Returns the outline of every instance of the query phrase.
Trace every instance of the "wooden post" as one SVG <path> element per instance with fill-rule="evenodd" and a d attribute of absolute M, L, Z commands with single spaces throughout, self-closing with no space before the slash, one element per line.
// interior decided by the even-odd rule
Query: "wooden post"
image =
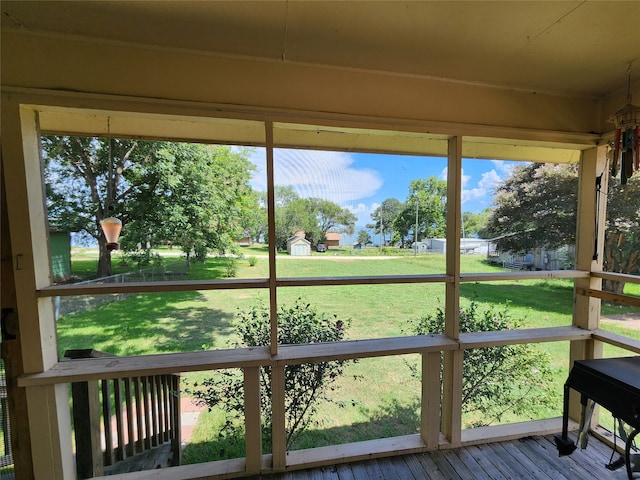
<path fill-rule="evenodd" d="M 440 352 L 423 352 L 421 356 L 422 358 L 422 391 L 421 414 L 421 427 L 420 431 L 422 439 L 429 450 L 433 450 L 437 449 L 439 442 L 441 411 L 441 395 L 440 372 L 441 355 Z"/>
<path fill-rule="evenodd" d="M 246 453 L 246 475 L 256 475 L 260 473 L 261 467 L 262 442 L 261 433 L 260 386 L 260 367 L 249 367 L 244 369 L 244 391 L 245 413 L 245 431 Z"/>
<path fill-rule="evenodd" d="M 462 142 L 461 137 L 451 137 L 448 142 L 447 212 L 447 236 L 446 259 L 446 272 L 450 279 L 445 285 L 446 293 L 445 334 L 452 339 L 458 340 L 459 332 L 460 259 L 461 194 L 462 186 Z M 461 409 L 463 362 L 464 351 L 460 350 L 444 352 L 443 399 L 442 413 L 443 421 L 442 430 L 451 444 L 459 444 L 461 440 Z"/>
<path fill-rule="evenodd" d="M 76 462 L 77 474 L 79 479 L 91 478 L 104 475 L 104 468 L 103 453 L 100 438 L 100 416 L 101 410 L 98 381 L 91 381 L 87 382 L 72 382 L 73 414 L 76 448 Z"/>
<path fill-rule="evenodd" d="M 285 409 L 285 365 L 275 365 L 271 367 L 272 369 L 272 449 L 273 467 L 274 471 L 283 471 L 286 465 L 286 432 Z"/>
<path fill-rule="evenodd" d="M 181 413 L 180 390 L 180 375 L 171 375 L 171 389 L 170 396 L 171 400 L 172 430 L 172 449 L 173 453 L 172 462 L 172 466 L 177 466 L 181 464 L 181 454 L 182 450 L 181 439 Z"/>
<path fill-rule="evenodd" d="M 31 444 L 29 430 L 29 416 L 26 404 L 26 389 L 17 387 L 17 378 L 24 372 L 20 336 L 20 331 L 17 310 L 13 269 L 11 240 L 9 234 L 6 200 L 4 165 L 0 158 L 1 179 L 0 188 L 1 195 L 0 202 L 1 217 L 0 222 L 0 247 L 1 251 L 0 282 L 0 300 L 2 311 L 2 331 L 1 354 L 5 366 L 8 418 L 11 432 L 10 445 L 12 451 L 15 477 L 27 480 L 33 479 L 32 458 Z"/>
<path fill-rule="evenodd" d="M 48 237 L 39 145 L 38 114 L 33 108 L 20 105 L 15 98 L 3 96 L 2 109 L 2 157 L 6 206 L 11 242 L 11 255 L 13 279 L 19 324 L 22 362 L 25 374 L 42 372 L 52 367 L 58 360 L 53 301 L 50 299 L 37 298 L 37 290 L 51 284 L 51 271 L 48 244 Z M 31 440 L 31 450 L 38 453 L 31 456 L 31 474 L 40 479 L 59 479 L 74 478 L 76 474 L 71 442 L 72 437 L 68 387 L 63 384 L 26 388 L 26 406 L 29 414 L 19 418 L 18 422 L 28 421 L 28 427 L 16 425 L 16 432 L 28 432 Z"/>
<path fill-rule="evenodd" d="M 276 239 L 275 216 L 274 156 L 273 125 L 271 121 L 265 122 L 266 154 L 267 192 L 268 239 L 269 265 L 269 287 L 270 309 L 270 349 L 271 355 L 277 355 L 278 351 L 277 298 L 277 293 L 276 282 L 277 278 L 276 261 Z"/>
<path fill-rule="evenodd" d="M 594 272 L 601 272 L 603 267 L 604 238 L 605 232 L 608 179 L 606 152 L 607 146 L 599 146 L 584 151 L 581 158 L 579 174 L 578 207 L 576 241 L 576 269 Z M 598 298 L 575 294 L 580 289 L 601 289 L 602 279 L 594 277 L 576 279 L 574 293 L 573 325 L 586 329 L 593 330 L 599 327 L 601 300 Z M 570 342 L 570 368 L 576 360 L 602 357 L 602 344 L 589 340 Z M 571 418 L 575 420 L 579 419 L 581 408 L 578 395 L 574 394 L 571 397 L 569 413 Z M 596 410 L 592 419 L 593 424 L 597 426 L 598 414 Z"/>

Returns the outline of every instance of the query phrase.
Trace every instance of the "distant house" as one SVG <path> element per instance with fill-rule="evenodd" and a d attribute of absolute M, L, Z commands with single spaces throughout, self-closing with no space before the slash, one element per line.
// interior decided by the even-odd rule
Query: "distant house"
<path fill-rule="evenodd" d="M 249 246 L 253 244 L 252 238 L 248 236 L 237 239 L 236 239 L 235 243 L 240 246 Z"/>
<path fill-rule="evenodd" d="M 311 255 L 311 243 L 304 238 L 296 236 L 291 236 L 287 241 L 287 253 L 292 256 L 307 256 Z"/>
<path fill-rule="evenodd" d="M 341 234 L 337 232 L 327 232 L 326 235 L 326 244 L 328 249 L 334 249 L 339 248 L 340 244 L 341 236 Z"/>

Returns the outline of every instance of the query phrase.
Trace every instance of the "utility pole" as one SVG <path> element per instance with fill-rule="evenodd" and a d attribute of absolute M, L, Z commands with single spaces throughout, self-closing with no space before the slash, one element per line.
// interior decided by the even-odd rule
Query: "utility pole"
<path fill-rule="evenodd" d="M 418 242 L 418 216 L 419 202 L 420 201 L 416 200 L 416 216 L 414 236 L 415 237 L 414 244 L 414 256 L 417 256 Z"/>
<path fill-rule="evenodd" d="M 382 250 L 384 237 L 383 230 L 383 218 L 382 213 L 383 209 L 381 203 L 379 212 L 380 230 L 380 254 L 382 254 Z"/>

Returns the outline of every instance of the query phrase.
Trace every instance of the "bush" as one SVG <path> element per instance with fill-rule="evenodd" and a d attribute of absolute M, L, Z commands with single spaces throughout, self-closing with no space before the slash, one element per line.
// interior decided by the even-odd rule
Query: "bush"
<path fill-rule="evenodd" d="M 257 264 L 257 259 L 255 256 L 251 256 L 247 258 L 248 263 L 251 268 Z"/>
<path fill-rule="evenodd" d="M 134 251 L 129 251 L 125 252 L 123 261 L 128 264 L 132 264 L 140 268 L 151 266 L 151 265 L 156 266 L 160 265 L 164 262 L 162 256 L 157 253 L 153 253 L 149 248 L 144 250 Z"/>
<path fill-rule="evenodd" d="M 227 278 L 233 278 L 237 276 L 238 267 L 236 258 L 227 258 L 225 261 L 225 274 Z"/>
<path fill-rule="evenodd" d="M 285 412 L 287 433 L 286 437 L 287 447 L 311 424 L 319 402 L 326 399 L 331 386 L 342 374 L 346 361 L 333 361 L 290 365 L 285 368 Z M 299 299 L 292 307 L 282 306 L 278 314 L 278 343 L 283 344 L 303 344 L 340 341 L 344 338 L 347 321 L 319 313 L 308 304 Z M 206 379 L 200 384 L 195 384 L 193 393 L 198 402 L 211 408 L 220 407 L 227 411 L 230 417 L 224 428 L 232 436 L 236 436 L 244 414 L 243 379 L 241 374 L 228 371 L 220 371 L 213 377 Z M 268 308 L 254 305 L 249 311 L 237 313 L 235 325 L 240 340 L 232 346 L 237 347 L 265 346 L 270 342 L 270 325 Z M 270 444 L 272 415 L 271 396 L 271 367 L 263 367 L 260 374 L 261 395 L 262 430 L 264 441 Z"/>
<path fill-rule="evenodd" d="M 527 344 L 468 349 L 464 351 L 464 367 L 462 391 L 462 413 L 470 416 L 469 427 L 488 425 L 500 421 L 505 414 L 509 413 L 535 419 L 537 409 L 543 407 L 556 407 L 558 394 L 552 387 L 553 376 L 548 355 L 535 349 Z M 490 306 L 482 313 L 478 312 L 478 303 L 473 298 L 468 309 L 459 311 L 460 333 L 519 329 L 524 320 L 511 318 L 507 304 L 500 309 Z M 423 317 L 412 323 L 411 328 L 413 334 L 440 334 L 444 332 L 445 313 L 438 308 L 436 313 Z M 415 375 L 417 367 L 412 367 Z"/>

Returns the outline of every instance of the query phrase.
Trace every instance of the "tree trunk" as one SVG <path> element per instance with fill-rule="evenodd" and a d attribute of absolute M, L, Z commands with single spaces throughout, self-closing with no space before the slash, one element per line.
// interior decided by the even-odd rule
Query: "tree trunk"
<path fill-rule="evenodd" d="M 99 255 L 97 271 L 97 278 L 106 277 L 112 275 L 111 254 L 106 248 L 106 242 L 102 235 L 99 239 Z"/>
<path fill-rule="evenodd" d="M 625 282 L 609 280 L 607 279 L 603 279 L 603 287 L 602 287 L 604 291 L 610 292 L 618 294 L 623 294 Z"/>

